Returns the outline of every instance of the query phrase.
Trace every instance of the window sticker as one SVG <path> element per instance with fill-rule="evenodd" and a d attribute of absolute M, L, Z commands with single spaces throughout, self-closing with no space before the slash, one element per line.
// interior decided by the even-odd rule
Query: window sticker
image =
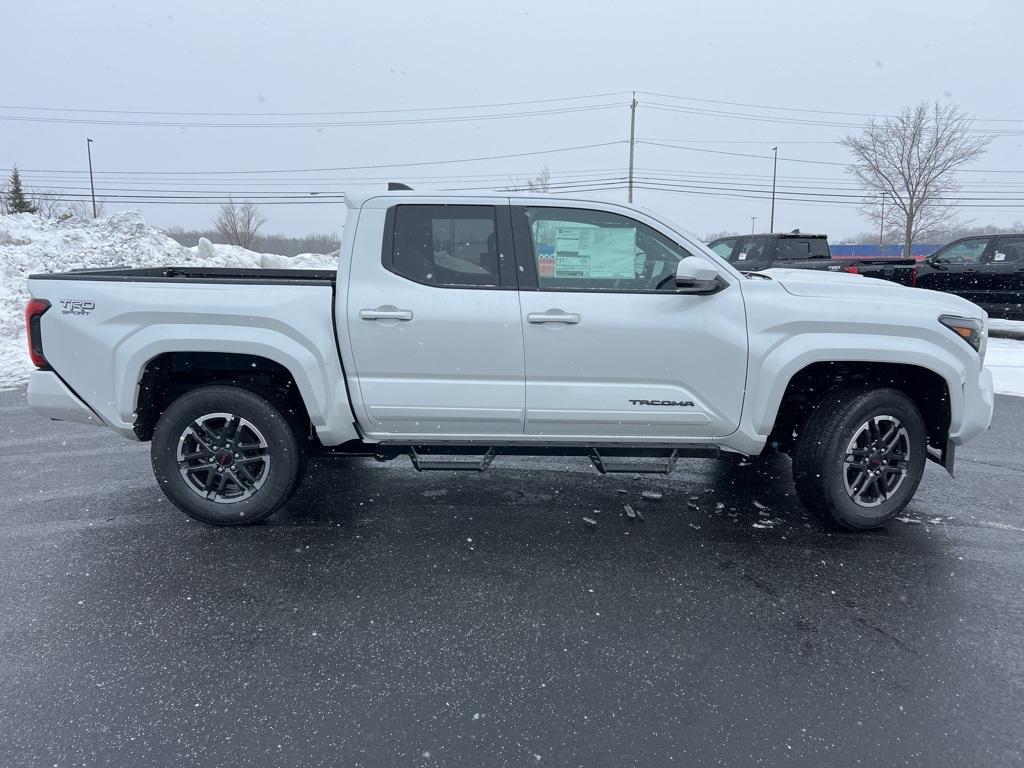
<path fill-rule="evenodd" d="M 994 252 L 994 261 L 1006 261 L 1006 254 L 1002 252 Z"/>
<path fill-rule="evenodd" d="M 637 232 L 635 228 L 601 228 L 589 226 L 558 226 L 555 232 L 554 277 L 611 279 L 635 279 L 636 258 L 637 254 L 636 241 Z"/>
<path fill-rule="evenodd" d="M 741 252 L 738 256 L 738 261 L 742 261 L 747 259 L 747 253 L 745 252 Z"/>

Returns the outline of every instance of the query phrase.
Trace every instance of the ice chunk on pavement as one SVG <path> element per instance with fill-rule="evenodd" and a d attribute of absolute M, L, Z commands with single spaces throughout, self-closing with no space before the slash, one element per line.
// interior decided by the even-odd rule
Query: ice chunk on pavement
<path fill-rule="evenodd" d="M 582 517 L 583 522 L 590 526 L 597 526 L 597 520 L 590 517 Z"/>
<path fill-rule="evenodd" d="M 641 497 L 646 500 L 658 500 L 662 499 L 663 495 L 661 492 L 652 490 L 645 490 L 641 492 Z"/>

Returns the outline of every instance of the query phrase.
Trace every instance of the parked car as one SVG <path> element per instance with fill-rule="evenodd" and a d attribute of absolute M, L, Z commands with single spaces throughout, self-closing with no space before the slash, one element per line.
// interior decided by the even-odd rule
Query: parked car
<path fill-rule="evenodd" d="M 790 233 L 775 233 L 725 237 L 714 240 L 708 245 L 712 250 L 739 269 L 745 271 L 760 271 L 771 268 L 808 269 L 854 273 L 907 285 L 912 284 L 914 259 L 872 258 L 833 258 L 826 235 L 801 233 L 797 230 Z"/>
<path fill-rule="evenodd" d="M 1024 319 L 1024 234 L 1004 234 L 963 238 L 952 242 L 935 252 L 917 266 L 914 283 L 917 287 L 950 293 L 963 297 L 981 306 L 992 316 L 1010 319 Z"/>
<path fill-rule="evenodd" d="M 403 191 L 346 196 L 349 212 L 337 272 L 180 268 L 114 269 L 31 275 L 26 319 L 33 372 L 28 391 L 29 406 L 41 416 L 106 425 L 127 439 L 150 441 L 153 468 L 161 490 L 189 516 L 214 524 L 254 523 L 279 509 L 295 491 L 310 452 L 409 459 L 417 470 L 485 470 L 506 454 L 586 456 L 601 473 L 669 472 L 682 457 L 752 456 L 774 447 L 791 454 L 796 488 L 804 504 L 840 526 L 861 530 L 885 524 L 911 501 L 928 457 L 952 471 L 956 447 L 987 429 L 993 410 L 992 376 L 984 367 L 986 316 L 967 300 L 849 275 L 790 270 L 746 273 L 656 215 L 610 202 L 529 195 L 451 195 Z"/>

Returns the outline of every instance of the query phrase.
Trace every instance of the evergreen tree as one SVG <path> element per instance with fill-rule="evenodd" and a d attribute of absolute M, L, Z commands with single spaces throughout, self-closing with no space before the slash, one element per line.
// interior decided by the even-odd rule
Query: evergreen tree
<path fill-rule="evenodd" d="M 7 194 L 7 206 L 9 213 L 37 213 L 37 207 L 25 195 L 22 186 L 19 172 L 15 165 L 12 170 L 9 187 Z"/>

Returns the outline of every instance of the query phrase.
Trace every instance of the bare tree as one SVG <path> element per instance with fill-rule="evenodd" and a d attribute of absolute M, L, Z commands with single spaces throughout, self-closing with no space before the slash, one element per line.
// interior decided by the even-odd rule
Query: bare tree
<path fill-rule="evenodd" d="M 214 224 L 219 236 L 229 244 L 240 246 L 247 249 L 254 249 L 259 241 L 258 230 L 266 221 L 255 204 L 247 201 L 237 205 L 229 195 L 229 201 L 221 207 Z"/>
<path fill-rule="evenodd" d="M 547 193 L 551 191 L 551 174 L 548 166 L 546 164 L 537 176 L 524 180 L 517 177 L 510 177 L 508 186 L 501 191 L 526 191 L 543 193 Z"/>
<path fill-rule="evenodd" d="M 879 121 L 870 119 L 859 136 L 848 136 L 840 142 L 852 152 L 854 159 L 848 171 L 865 187 L 869 201 L 862 208 L 863 213 L 883 229 L 896 230 L 902 235 L 905 257 L 909 257 L 913 241 L 940 226 L 947 228 L 951 225 L 953 196 L 958 189 L 953 174 L 957 169 L 981 156 L 992 139 L 972 129 L 972 121 L 954 105 L 923 102 L 917 106 L 905 108 L 899 115 Z"/>
<path fill-rule="evenodd" d="M 82 199 L 69 200 L 61 197 L 59 192 L 51 190 L 33 190 L 30 195 L 40 217 L 47 219 L 65 220 L 71 218 L 88 219 L 93 218 L 93 210 L 91 201 Z M 96 218 L 102 217 L 105 212 L 105 202 L 100 199 L 96 200 Z"/>

